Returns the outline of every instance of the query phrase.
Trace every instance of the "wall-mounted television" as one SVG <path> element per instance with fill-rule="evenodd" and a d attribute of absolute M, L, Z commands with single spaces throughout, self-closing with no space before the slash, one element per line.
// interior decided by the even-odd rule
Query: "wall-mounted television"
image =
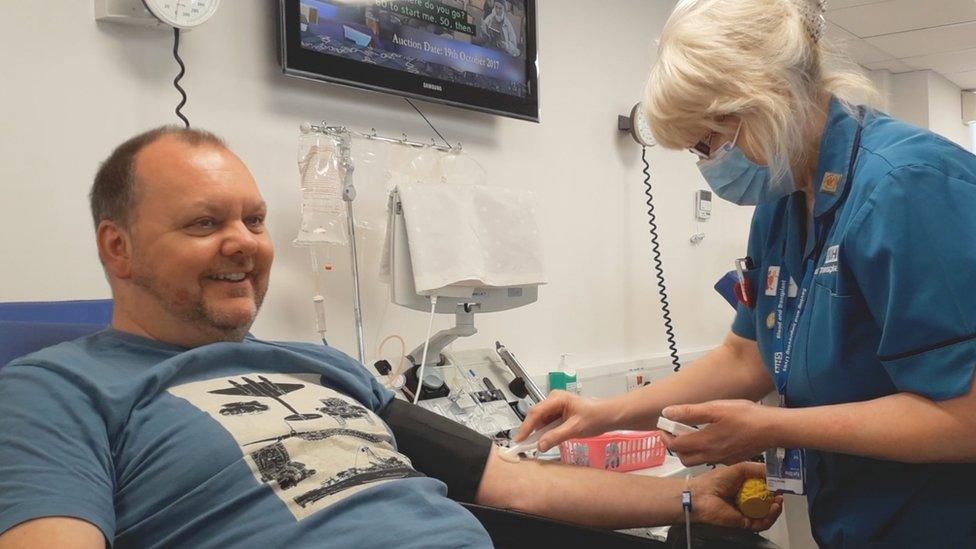
<path fill-rule="evenodd" d="M 384 92 L 532 121 L 539 121 L 538 67 L 535 0 L 280 0 L 281 40 L 281 62 L 285 74 Z"/>

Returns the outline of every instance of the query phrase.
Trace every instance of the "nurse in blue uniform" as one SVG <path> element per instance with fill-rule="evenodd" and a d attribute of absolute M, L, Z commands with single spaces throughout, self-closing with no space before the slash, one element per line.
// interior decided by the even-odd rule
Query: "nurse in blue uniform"
<path fill-rule="evenodd" d="M 824 24 L 820 2 L 803 0 L 681 0 L 666 25 L 644 105 L 659 143 L 670 148 L 692 147 L 704 177 L 719 196 L 742 206 L 756 205 L 746 257 L 739 263 L 746 283 L 732 328 L 722 345 L 673 376 L 617 398 L 596 401 L 558 392 L 532 410 L 522 436 L 560 416 L 566 423 L 542 438 L 543 450 L 565 439 L 621 428 L 654 429 L 659 414 L 686 424 L 708 425 L 699 432 L 671 439 L 670 446 L 687 465 L 740 462 L 765 452 L 772 487 L 806 494 L 814 537 L 822 547 L 976 547 L 976 395 L 972 389 L 976 357 L 976 156 L 944 138 L 859 104 L 858 97 L 873 97 L 871 84 L 856 72 L 836 68 L 822 39 Z M 780 407 L 754 403 L 773 391 L 779 394 Z"/>

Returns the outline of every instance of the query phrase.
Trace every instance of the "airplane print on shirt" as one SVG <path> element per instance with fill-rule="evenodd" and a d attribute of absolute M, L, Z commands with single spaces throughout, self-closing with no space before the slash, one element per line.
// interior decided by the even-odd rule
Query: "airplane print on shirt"
<path fill-rule="evenodd" d="M 190 383 L 170 388 L 170 393 L 187 401 L 208 414 L 233 436 L 242 449 L 243 457 L 257 481 L 269 485 L 298 521 L 377 483 L 422 475 L 413 469 L 409 459 L 395 450 L 390 432 L 374 413 L 353 399 L 321 384 L 319 374 L 254 373 Z"/>

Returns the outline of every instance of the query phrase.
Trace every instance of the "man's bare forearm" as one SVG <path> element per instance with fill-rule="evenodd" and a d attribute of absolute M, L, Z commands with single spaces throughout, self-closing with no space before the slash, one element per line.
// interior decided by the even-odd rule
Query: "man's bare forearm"
<path fill-rule="evenodd" d="M 476 502 L 483 505 L 513 509 L 540 516 L 599 528 L 614 529 L 670 524 L 682 521 L 681 493 L 684 488 L 684 481 L 615 473 L 551 462 L 524 460 L 518 463 L 509 463 L 500 459 L 497 447 L 489 458 Z"/>

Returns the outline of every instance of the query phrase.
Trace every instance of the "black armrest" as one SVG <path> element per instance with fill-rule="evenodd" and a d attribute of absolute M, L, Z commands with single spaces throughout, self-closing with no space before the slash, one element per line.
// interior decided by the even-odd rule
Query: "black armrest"
<path fill-rule="evenodd" d="M 667 547 L 664 543 L 644 538 L 559 521 L 518 512 L 465 503 L 461 504 L 478 519 L 488 532 L 496 549 L 517 549 L 529 547 L 541 547 L 564 548 L 589 547 L 604 549 L 643 549 L 651 547 Z"/>

